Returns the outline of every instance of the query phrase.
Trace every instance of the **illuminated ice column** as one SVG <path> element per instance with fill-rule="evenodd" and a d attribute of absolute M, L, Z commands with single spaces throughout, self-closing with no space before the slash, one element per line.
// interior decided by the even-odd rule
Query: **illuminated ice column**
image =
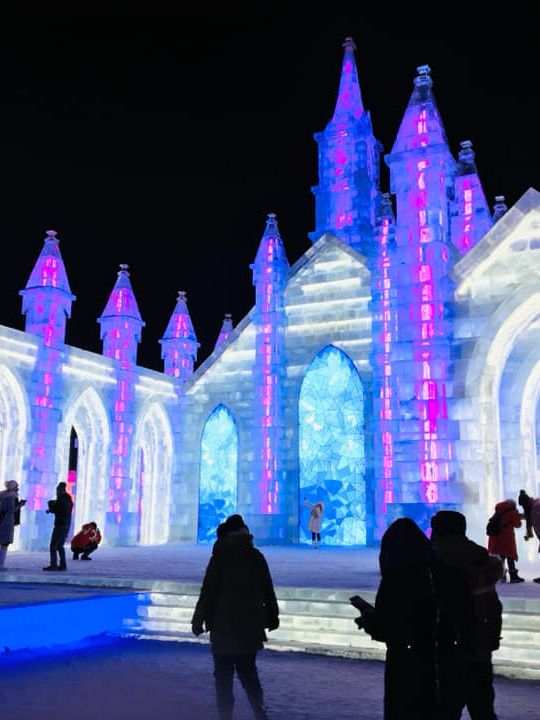
<path fill-rule="evenodd" d="M 391 153 L 386 159 L 390 169 L 392 190 L 397 200 L 396 257 L 401 266 L 396 275 L 396 305 L 398 316 L 398 342 L 394 345 L 393 354 L 400 406 L 400 433 L 394 444 L 394 457 L 401 484 L 401 496 L 394 499 L 399 503 L 405 503 L 409 514 L 416 512 L 425 519 L 428 509 L 424 506 L 452 500 L 448 485 L 452 447 L 447 412 L 451 327 L 445 313 L 445 302 L 453 296 L 448 274 L 451 249 L 448 234 L 448 191 L 452 188 L 456 164 L 449 150 L 443 126 L 433 95 L 429 67 L 421 66 L 414 82 L 414 89 Z"/>
<path fill-rule="evenodd" d="M 221 344 L 227 340 L 233 329 L 232 315 L 228 314 L 225 314 L 221 330 L 218 337 L 213 350 L 216 350 Z"/>
<path fill-rule="evenodd" d="M 372 280 L 372 298 L 371 302 L 372 324 L 372 347 L 371 364 L 373 375 L 373 401 L 375 485 L 375 512 L 372 524 L 375 539 L 380 539 L 387 526 L 387 505 L 395 502 L 396 496 L 400 497 L 398 480 L 395 467 L 394 448 L 399 423 L 398 397 L 395 372 L 393 364 L 393 350 L 397 337 L 397 311 L 395 303 L 396 285 L 395 220 L 389 193 L 380 195 L 376 226 L 372 250 L 367 254 Z"/>
<path fill-rule="evenodd" d="M 451 206 L 451 240 L 461 255 L 465 254 L 486 234 L 493 224 L 489 207 L 480 181 L 475 163 L 475 155 L 470 141 L 466 140 L 461 142 L 456 175 L 454 181 L 454 196 Z"/>
<path fill-rule="evenodd" d="M 319 147 L 319 185 L 311 189 L 315 195 L 316 228 L 310 235 L 313 242 L 329 231 L 356 249 L 363 250 L 363 244 L 372 240 L 377 196 L 379 191 L 380 154 L 382 147 L 373 134 L 370 115 L 363 107 L 354 53 L 355 47 L 351 38 L 347 38 L 344 44 L 344 56 L 337 102 L 334 114 L 324 131 L 314 135 Z"/>
<path fill-rule="evenodd" d="M 253 273 L 253 283 L 256 289 L 256 302 L 253 318 L 256 334 L 256 354 L 253 372 L 254 382 L 253 436 L 254 442 L 254 480 L 252 489 L 251 516 L 260 516 L 250 520 L 260 537 L 265 537 L 277 540 L 285 538 L 284 473 L 280 456 L 280 449 L 284 435 L 283 380 L 285 375 L 284 350 L 284 337 L 285 315 L 283 304 L 283 295 L 289 266 L 274 214 L 269 214 L 265 230 L 259 246 L 255 261 L 251 266 Z"/>
<path fill-rule="evenodd" d="M 50 520 L 42 510 L 46 509 L 46 500 L 54 497 L 55 486 L 59 479 L 55 471 L 55 454 L 58 425 L 61 417 L 62 397 L 62 385 L 61 368 L 65 352 L 66 319 L 70 317 L 72 303 L 75 298 L 71 292 L 55 231 L 49 230 L 45 239 L 44 246 L 24 290 L 19 291 L 22 297 L 22 312 L 26 317 L 25 330 L 41 338 L 35 366 L 32 373 L 29 397 L 32 415 L 30 456 L 26 480 L 27 486 L 21 488 L 21 496 L 27 498 L 25 521 L 20 528 L 22 548 L 36 549 L 45 543 L 50 531 Z"/>
<path fill-rule="evenodd" d="M 135 418 L 134 413 L 134 386 L 137 378 L 136 365 L 137 347 L 144 327 L 130 281 L 127 265 L 120 265 L 118 278 L 104 310 L 98 322 L 101 326 L 100 336 L 103 341 L 103 355 L 115 361 L 116 375 L 116 385 L 114 391 L 112 429 L 112 450 L 106 532 L 109 543 L 114 545 L 133 544 L 136 540 L 137 527 L 136 516 L 138 509 L 136 505 L 136 493 L 131 492 L 133 481 L 129 474 Z"/>
<path fill-rule="evenodd" d="M 185 291 L 179 291 L 176 305 L 170 319 L 163 337 L 159 342 L 162 346 L 161 356 L 164 361 L 164 373 L 171 377 L 176 378 L 183 382 L 193 375 L 193 372 L 199 346 L 187 306 Z"/>

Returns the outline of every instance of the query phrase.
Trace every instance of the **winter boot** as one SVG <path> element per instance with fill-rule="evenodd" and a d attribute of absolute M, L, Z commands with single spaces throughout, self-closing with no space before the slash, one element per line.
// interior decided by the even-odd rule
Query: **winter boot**
<path fill-rule="evenodd" d="M 518 571 L 516 570 L 512 572 L 510 572 L 510 583 L 520 583 L 525 581 L 524 579 L 518 576 Z"/>

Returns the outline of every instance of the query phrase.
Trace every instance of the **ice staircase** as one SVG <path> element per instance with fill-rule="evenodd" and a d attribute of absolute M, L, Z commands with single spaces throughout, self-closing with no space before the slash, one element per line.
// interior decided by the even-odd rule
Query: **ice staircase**
<path fill-rule="evenodd" d="M 276 591 L 280 608 L 280 628 L 270 633 L 266 647 L 273 650 L 308 652 L 348 657 L 383 660 L 385 647 L 358 629 L 352 620 L 359 614 L 349 603 L 350 594 L 360 594 L 370 602 L 374 601 L 374 591 L 279 587 Z M 155 582 L 152 587 L 141 593 L 136 616 L 125 620 L 125 634 L 147 639 L 204 642 L 208 640 L 206 635 L 196 638 L 192 635 L 190 621 L 200 588 L 197 584 L 162 582 Z M 540 598 L 503 598 L 503 636 L 501 647 L 493 656 L 495 672 L 508 677 L 540 679 Z"/>

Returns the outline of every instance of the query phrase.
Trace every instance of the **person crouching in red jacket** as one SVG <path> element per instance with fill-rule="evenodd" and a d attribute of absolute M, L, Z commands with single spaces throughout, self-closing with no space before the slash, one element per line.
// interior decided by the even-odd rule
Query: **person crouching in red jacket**
<path fill-rule="evenodd" d="M 96 550 L 101 540 L 101 534 L 96 522 L 89 522 L 91 523 L 84 524 L 79 532 L 71 539 L 71 549 L 73 553 L 73 559 L 75 560 L 79 559 L 80 554 L 82 560 L 91 560 L 89 555 Z"/>

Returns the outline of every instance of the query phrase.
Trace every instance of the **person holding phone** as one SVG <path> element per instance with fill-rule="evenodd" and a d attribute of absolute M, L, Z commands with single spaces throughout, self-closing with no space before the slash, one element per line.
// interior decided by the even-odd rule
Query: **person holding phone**
<path fill-rule="evenodd" d="M 388 527 L 382 538 L 379 559 L 381 578 L 374 606 L 357 596 L 351 597 L 351 603 L 360 610 L 361 616 L 355 620 L 356 624 L 374 639 L 386 644 L 384 711 L 384 720 L 402 720 L 410 718 L 417 720 L 458 720 L 461 716 L 462 701 L 457 646 L 461 616 L 465 609 L 468 596 L 464 581 L 460 581 L 458 573 L 444 567 L 438 560 L 426 536 L 411 518 L 399 518 Z"/>
<path fill-rule="evenodd" d="M 0 570 L 5 570 L 5 561 L 9 545 L 13 543 L 14 537 L 14 530 L 16 523 L 16 517 L 20 512 L 20 508 L 26 504 L 26 500 L 18 498 L 18 483 L 14 480 L 9 480 L 5 482 L 5 490 L 0 493 L 0 506 L 1 510 L 0 533 Z"/>

